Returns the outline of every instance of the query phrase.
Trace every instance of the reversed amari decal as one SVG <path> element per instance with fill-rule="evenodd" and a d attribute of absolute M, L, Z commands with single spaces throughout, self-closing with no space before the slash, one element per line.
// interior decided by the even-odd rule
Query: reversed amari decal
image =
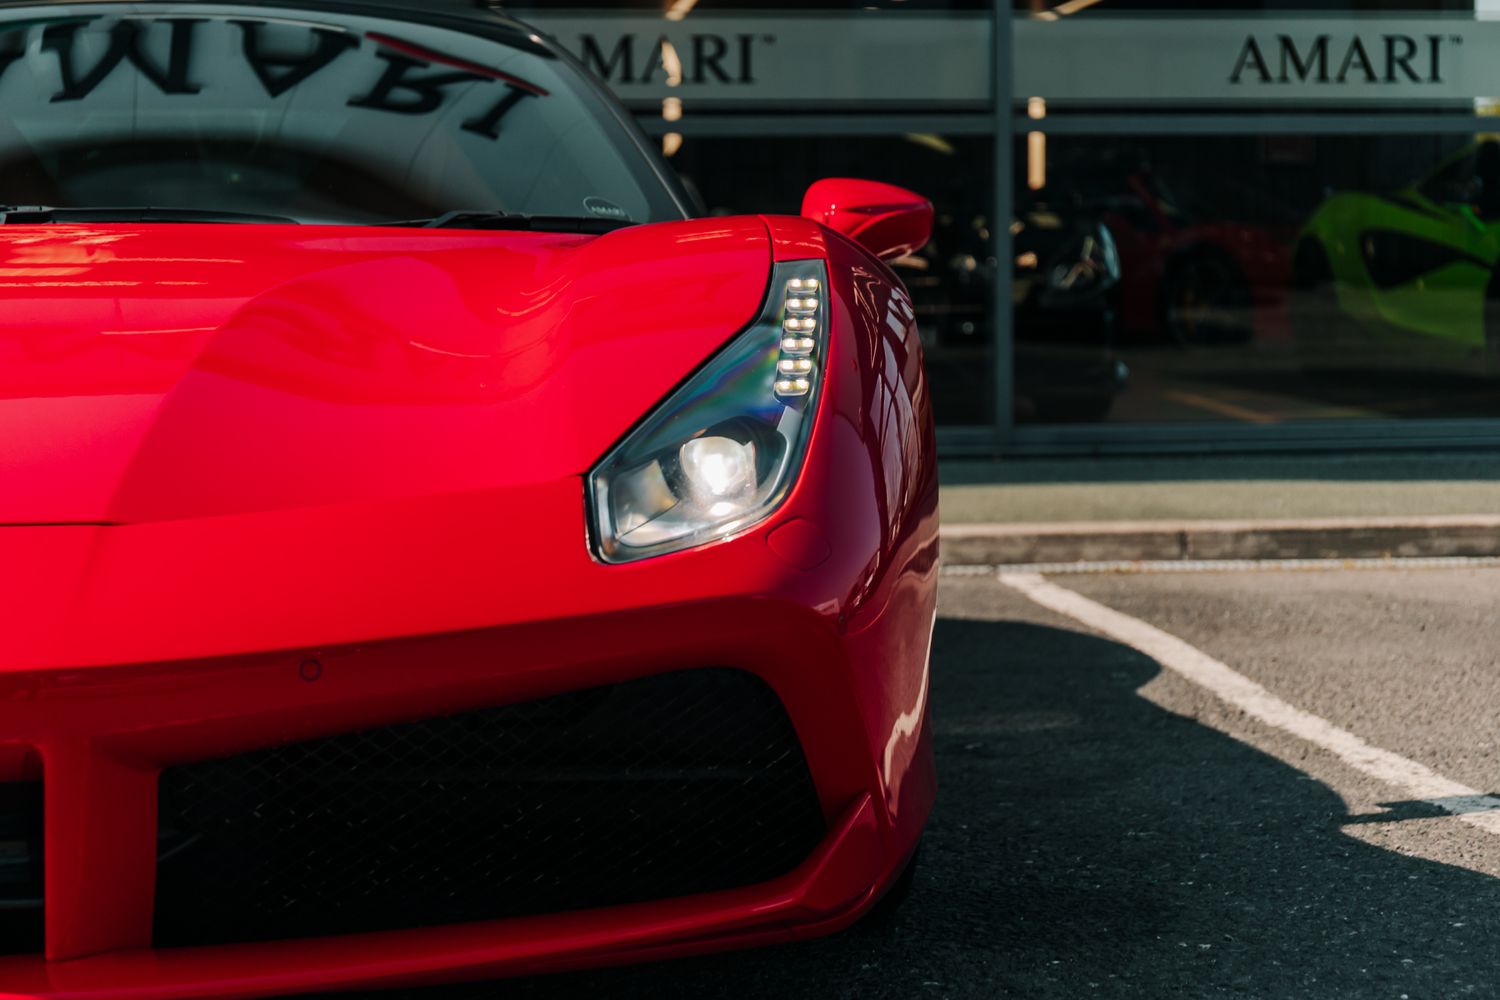
<path fill-rule="evenodd" d="M 363 58 L 362 87 L 343 98 L 344 105 L 390 114 L 435 116 L 471 93 L 489 96 L 463 124 L 464 131 L 493 140 L 500 138 L 502 121 L 527 98 L 547 97 L 548 90 L 515 74 L 423 44 L 374 31 L 357 34 L 345 28 L 314 24 L 299 25 L 295 38 L 287 38 L 288 21 L 238 18 L 224 21 L 190 17 L 157 17 L 128 15 L 31 20 L 0 28 L 0 84 L 7 69 L 25 56 L 29 31 L 40 31 L 39 52 L 53 57 L 58 86 L 48 99 L 53 103 L 85 102 L 118 73 L 130 71 L 161 96 L 198 96 L 213 82 L 222 82 L 227 70 L 215 57 L 225 48 L 222 30 L 238 31 L 239 42 L 233 48 L 271 100 L 281 99 L 299 88 L 314 86 L 343 58 Z M 352 77 L 347 72 L 338 80 L 344 87 Z"/>

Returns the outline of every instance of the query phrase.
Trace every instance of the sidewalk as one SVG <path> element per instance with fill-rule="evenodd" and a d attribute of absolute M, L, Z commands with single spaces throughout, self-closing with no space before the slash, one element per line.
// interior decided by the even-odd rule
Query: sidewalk
<path fill-rule="evenodd" d="M 943 559 L 949 565 L 998 565 L 1094 561 L 1500 556 L 1500 452 L 1442 452 L 1434 453 L 1205 457 L 1015 459 L 996 462 L 954 461 L 942 466 Z"/>

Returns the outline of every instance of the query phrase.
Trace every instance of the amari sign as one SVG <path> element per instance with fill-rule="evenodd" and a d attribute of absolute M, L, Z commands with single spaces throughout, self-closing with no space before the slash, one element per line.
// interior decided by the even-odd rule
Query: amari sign
<path fill-rule="evenodd" d="M 1461 43 L 1461 36 L 1437 33 L 1418 36 L 1402 33 L 1385 33 L 1372 37 L 1356 31 L 1344 35 L 1320 34 L 1304 46 L 1291 34 L 1260 35 L 1248 32 L 1230 75 L 1230 83 L 1288 84 L 1303 83 L 1344 86 L 1351 84 L 1442 84 L 1444 47 Z"/>
<path fill-rule="evenodd" d="M 1091 14 L 1049 20 L 1018 18 L 1014 23 L 1013 63 L 1016 97 L 1040 96 L 1064 104 L 1164 103 L 1186 105 L 1286 102 L 1334 104 L 1398 101 L 1447 104 L 1500 95 L 1500 60 L 1484 54 L 1500 52 L 1500 23 L 1472 17 L 1346 17 L 1098 16 Z M 855 11 L 845 14 L 723 14 L 698 12 L 674 22 L 657 15 L 586 12 L 528 14 L 528 20 L 553 35 L 629 103 L 644 111 L 675 95 L 697 110 L 724 108 L 977 109 L 989 105 L 992 26 L 990 15 Z"/>
<path fill-rule="evenodd" d="M 1018 97 L 1041 96 L 1055 102 L 1102 103 L 1232 104 L 1289 101 L 1322 104 L 1389 102 L 1463 103 L 1500 94 L 1500 22 L 1461 18 L 1227 18 L 1203 16 L 1183 18 L 1125 17 L 1016 22 L 1016 84 Z"/>
<path fill-rule="evenodd" d="M 526 19 L 558 40 L 611 86 L 622 99 L 638 107 L 657 106 L 667 97 L 680 97 L 699 110 L 716 106 L 782 108 L 843 107 L 874 109 L 906 106 L 972 108 L 989 104 L 992 24 L 989 15 L 936 15 L 858 12 L 850 15 L 720 15 L 699 12 L 676 22 L 658 16 L 598 13 L 528 14 Z"/>

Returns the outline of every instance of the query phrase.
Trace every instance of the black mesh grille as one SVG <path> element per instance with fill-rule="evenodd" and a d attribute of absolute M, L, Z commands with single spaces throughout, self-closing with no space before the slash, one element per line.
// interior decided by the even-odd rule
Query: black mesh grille
<path fill-rule="evenodd" d="M 579 909 L 678 896 L 762 882 L 795 868 L 825 832 L 822 814 L 796 735 L 778 699 L 759 679 L 738 671 L 696 670 L 445 718 L 387 727 L 168 769 L 160 779 L 162 856 L 158 875 L 155 938 L 158 947 L 264 940 L 414 927 Z"/>
<path fill-rule="evenodd" d="M 43 805 L 43 788 L 41 783 L 0 783 L 0 955 L 36 953 L 43 950 L 43 857 L 42 853 Z"/>

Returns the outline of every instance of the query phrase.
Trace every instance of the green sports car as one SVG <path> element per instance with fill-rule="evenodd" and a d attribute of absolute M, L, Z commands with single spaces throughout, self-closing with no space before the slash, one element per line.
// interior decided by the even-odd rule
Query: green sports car
<path fill-rule="evenodd" d="M 1291 327 L 1305 363 L 1326 367 L 1441 369 L 1500 376 L 1500 217 L 1500 142 L 1488 137 L 1448 157 L 1424 178 L 1393 194 L 1340 193 L 1329 198 L 1315 212 L 1298 239 L 1293 258 L 1293 292 L 1289 299 Z"/>

